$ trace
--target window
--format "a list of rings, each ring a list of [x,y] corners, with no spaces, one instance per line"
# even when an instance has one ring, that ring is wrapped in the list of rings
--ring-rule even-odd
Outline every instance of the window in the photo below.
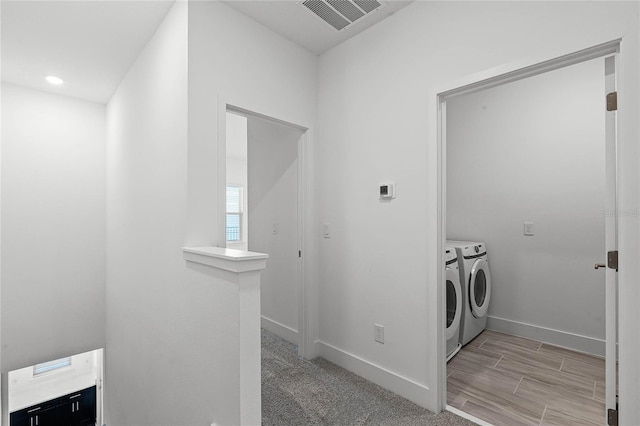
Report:
[[[242,235],[243,195],[243,187],[236,185],[228,185],[226,188],[226,242],[237,242],[242,241]]]
[[[58,369],[70,366],[71,364],[71,357],[64,358],[58,359],[35,365],[33,374],[34,376]]]

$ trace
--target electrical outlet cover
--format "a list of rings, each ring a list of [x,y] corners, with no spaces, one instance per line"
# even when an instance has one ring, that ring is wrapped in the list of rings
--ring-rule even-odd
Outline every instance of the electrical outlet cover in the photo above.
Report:
[[[379,184],[379,198],[382,200],[390,200],[395,198],[395,183],[393,182],[385,182]]]

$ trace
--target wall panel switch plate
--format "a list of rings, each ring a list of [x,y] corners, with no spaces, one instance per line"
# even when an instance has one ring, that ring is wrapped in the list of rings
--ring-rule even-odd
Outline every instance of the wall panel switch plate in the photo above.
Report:
[[[277,235],[278,233],[278,223],[273,223],[272,226],[272,233],[273,235]]]
[[[329,239],[330,238],[331,238],[330,228],[330,224],[328,223],[323,223],[322,226],[323,238]]]
[[[534,226],[533,222],[524,222],[524,235],[527,236],[533,236],[534,234]]]
[[[384,344],[384,326],[378,324],[374,324],[374,340],[377,342]]]

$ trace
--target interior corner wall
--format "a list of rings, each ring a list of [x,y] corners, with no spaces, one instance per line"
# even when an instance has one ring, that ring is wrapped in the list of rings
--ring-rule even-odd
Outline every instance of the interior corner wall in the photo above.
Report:
[[[311,127],[315,119],[316,103],[316,57],[307,51],[221,2],[215,1],[208,2],[194,1],[189,3],[189,185],[187,241],[192,245],[222,245],[225,238],[215,219],[221,214],[218,209],[219,179],[217,167],[219,131],[218,120],[225,116],[226,104],[306,127]]]
[[[315,144],[314,136],[317,100],[317,57],[299,46],[259,24],[221,2],[208,2],[194,1],[189,3],[189,91],[188,220],[187,245],[222,245],[224,237],[221,229],[215,229],[221,221],[216,221],[220,216],[219,192],[224,186],[218,173],[219,120],[225,116],[225,109],[228,105],[309,129],[305,143],[305,158],[313,159]],[[316,234],[313,161],[306,162],[304,195],[305,214],[303,221],[306,232],[304,238],[303,257],[309,331],[305,337],[308,344],[304,345],[305,356],[312,358],[317,333],[315,283]]]
[[[315,154],[317,219],[331,224],[331,238],[319,241],[319,338],[324,354],[434,411],[444,408],[437,379],[442,363],[434,343],[438,338],[438,283],[431,278],[441,266],[438,261],[437,147],[427,143],[431,130],[426,113],[437,100],[428,98],[429,90],[505,64],[519,63],[533,57],[554,57],[630,35],[637,44],[638,4],[629,2],[414,2],[382,22],[319,57],[318,127],[321,131]],[[377,185],[385,181],[395,181],[397,198],[386,204],[378,200]],[[373,323],[385,326],[385,344],[374,342]],[[627,53],[626,73],[638,62],[637,46]],[[630,113],[637,110],[637,90],[627,92]],[[628,204],[637,203],[637,185],[624,191]],[[629,137],[626,145],[637,143]],[[638,371],[630,366],[636,380]],[[635,80],[628,88],[638,87]]]
[[[105,343],[104,323],[105,317],[105,146],[106,134],[104,105],[79,100],[3,83],[2,88],[2,277],[1,319],[2,329],[2,373],[35,364],[103,347]]]
[[[604,356],[605,320],[605,299],[604,272],[594,271],[592,264],[604,260],[605,243],[605,208],[605,111],[602,105],[604,94],[604,60],[600,58],[478,92],[455,97],[447,101],[447,239],[485,242],[487,249],[492,280],[489,313],[489,328]],[[524,236],[524,222],[534,223],[534,236]]]
[[[181,250],[185,244],[187,184],[187,32],[188,6],[186,2],[176,2],[131,68],[107,106],[107,300],[105,371],[105,418],[108,425],[175,425],[234,424],[239,418],[239,377],[229,367],[237,350],[233,344],[238,333],[236,321],[226,319],[237,317],[237,303],[230,288],[215,289],[197,273],[186,269]],[[223,383],[228,385],[225,393],[220,388]]]
[[[217,244],[218,234],[218,177],[218,100],[223,96],[235,105],[310,127],[315,117],[315,56],[219,2],[176,2],[107,105],[107,231],[107,347],[105,355],[106,424],[126,425],[189,424],[240,424],[240,368],[237,288],[225,284],[195,268],[186,268],[180,247]]]

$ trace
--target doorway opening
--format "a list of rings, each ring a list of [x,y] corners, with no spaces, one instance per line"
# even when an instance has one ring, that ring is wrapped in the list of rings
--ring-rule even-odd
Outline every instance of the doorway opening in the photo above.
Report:
[[[226,247],[269,254],[268,267],[261,273],[261,327],[288,341],[297,345],[299,354],[304,355],[304,288],[302,252],[304,229],[303,213],[304,163],[303,155],[307,129],[302,127],[230,105],[226,105],[225,126],[224,232]]]
[[[53,424],[78,425],[103,424],[103,392],[104,361],[103,349],[95,350],[37,364],[8,372],[8,403],[9,421],[11,426],[27,426]]]
[[[616,209],[616,172],[615,111],[605,111],[605,94],[615,91],[615,64],[620,42],[613,42],[553,60],[438,92],[441,165],[440,260],[448,244],[457,247],[463,303],[460,331],[462,350],[442,367],[442,397],[451,411],[495,424],[557,421],[602,424],[608,408],[616,409],[616,270],[604,274],[592,268],[617,247]],[[478,300],[471,263],[483,254],[491,274],[483,275],[481,300],[490,304],[483,315],[472,309]],[[443,290],[441,306],[447,306]]]

